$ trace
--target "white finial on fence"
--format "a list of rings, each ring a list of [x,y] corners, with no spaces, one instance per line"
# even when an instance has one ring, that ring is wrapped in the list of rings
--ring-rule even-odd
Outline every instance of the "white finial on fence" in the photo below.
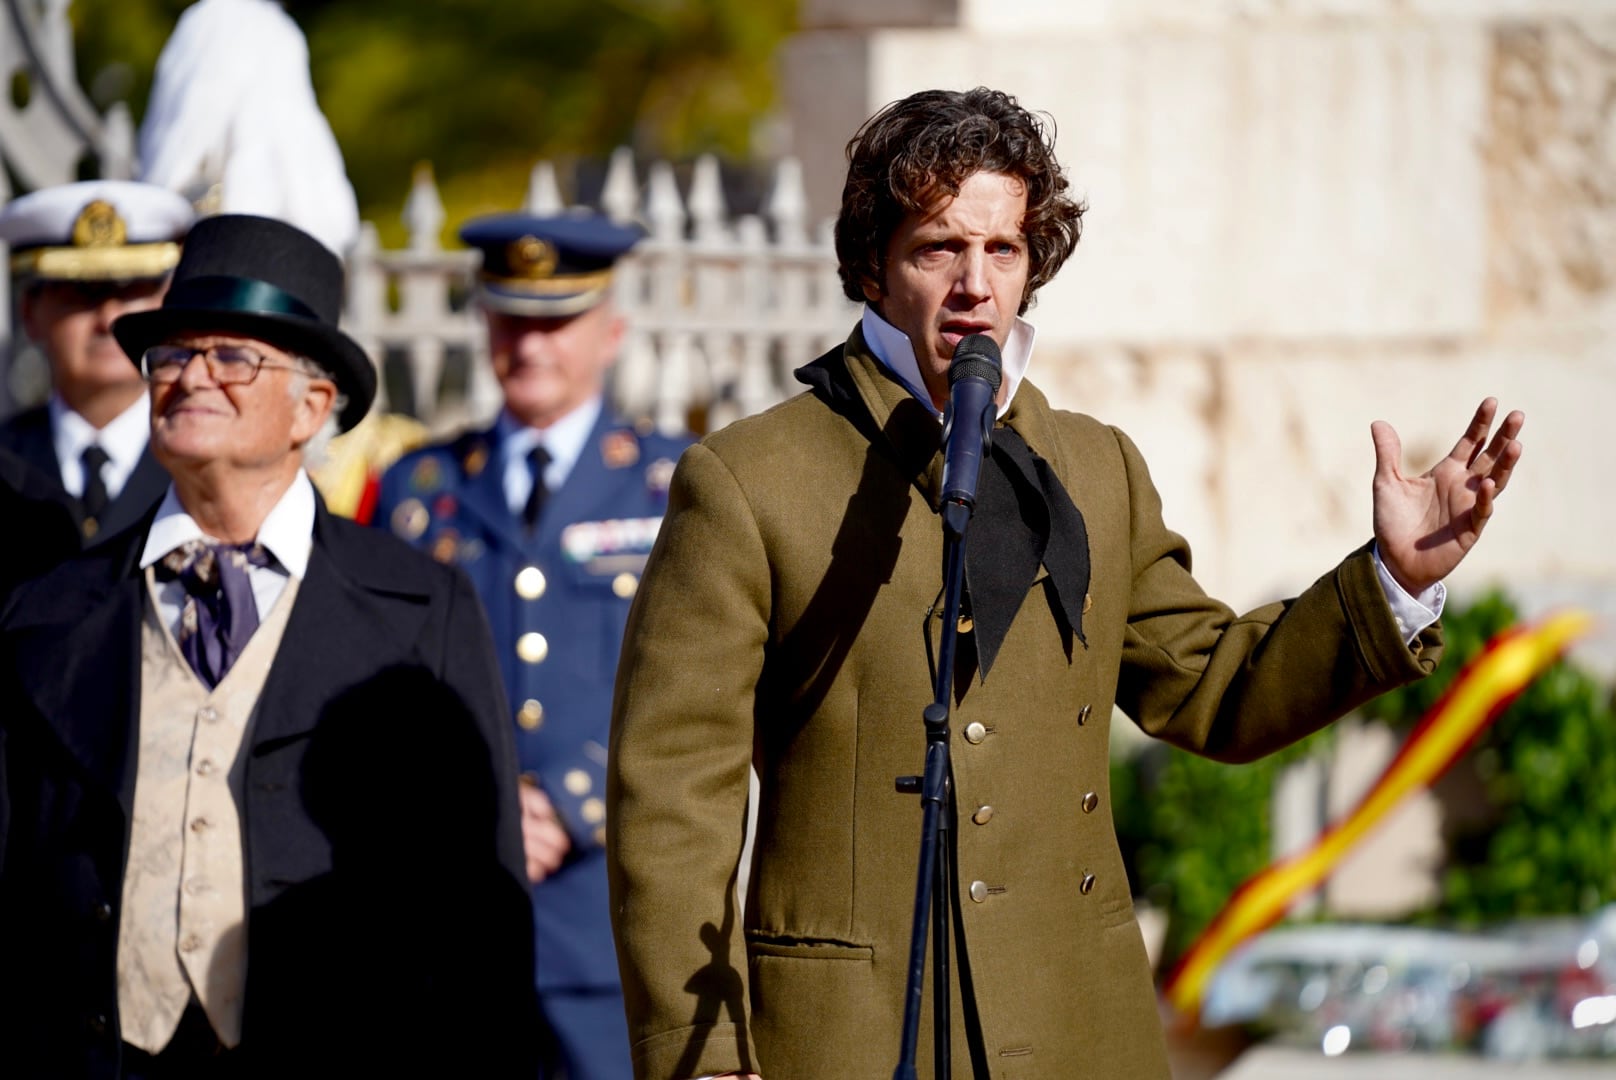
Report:
[[[110,179],[126,179],[132,177],[135,171],[135,130],[129,109],[125,102],[117,101],[105,113],[99,148],[102,177]]]
[[[548,160],[540,160],[531,170],[524,209],[529,213],[542,216],[559,214],[564,208],[553,166]]]
[[[632,150],[627,147],[620,147],[612,153],[601,196],[601,207],[613,221],[621,223],[632,221],[635,217],[638,200],[638,191]]]
[[[652,237],[657,240],[675,244],[684,238],[685,212],[671,165],[663,160],[653,164],[649,177],[646,212]]]
[[[405,204],[402,217],[410,235],[410,249],[416,251],[434,251],[440,247],[439,234],[445,219],[445,210],[435,182],[431,162],[420,162],[415,166],[411,190]]]
[[[700,157],[695,164],[688,204],[690,214],[694,227],[694,238],[700,242],[715,242],[724,239],[724,222],[727,215],[727,208],[724,197],[718,160],[715,156],[708,154]]]
[[[778,246],[789,248],[806,246],[808,241],[806,225],[807,213],[807,201],[800,162],[795,157],[785,157],[780,160],[776,168],[773,188],[768,199],[766,210],[768,217],[775,223]]]

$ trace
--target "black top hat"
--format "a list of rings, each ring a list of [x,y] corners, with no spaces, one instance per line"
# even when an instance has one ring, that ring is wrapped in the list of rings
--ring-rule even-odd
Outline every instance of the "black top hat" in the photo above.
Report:
[[[136,365],[146,349],[182,332],[236,332],[310,358],[329,370],[348,401],[338,421],[343,431],[353,428],[366,414],[376,395],[378,374],[363,348],[337,328],[345,281],[340,260],[315,238],[279,220],[243,215],[220,215],[203,219],[191,230],[161,308],[122,316],[115,321],[112,333]]]

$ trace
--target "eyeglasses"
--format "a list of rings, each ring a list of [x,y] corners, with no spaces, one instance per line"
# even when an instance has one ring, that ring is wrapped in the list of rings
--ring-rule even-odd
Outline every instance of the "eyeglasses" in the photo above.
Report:
[[[261,368],[300,370],[296,365],[269,362],[263,354],[249,347],[233,345],[219,345],[203,348],[180,345],[157,345],[146,349],[141,358],[141,372],[148,381],[163,384],[176,382],[194,357],[202,356],[213,380],[220,385],[240,385],[253,382]]]

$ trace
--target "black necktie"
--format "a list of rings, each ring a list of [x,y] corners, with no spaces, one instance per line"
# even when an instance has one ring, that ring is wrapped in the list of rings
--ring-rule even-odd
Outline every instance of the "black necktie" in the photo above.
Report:
[[[532,486],[522,514],[524,526],[529,533],[534,529],[541,515],[549,494],[544,478],[545,469],[551,461],[551,454],[541,445],[535,447],[528,455],[527,459],[532,477]]]
[[[81,502],[87,519],[99,519],[109,500],[107,489],[100,470],[111,460],[106,451],[96,444],[92,444],[84,449],[80,458],[84,474],[84,482]]]

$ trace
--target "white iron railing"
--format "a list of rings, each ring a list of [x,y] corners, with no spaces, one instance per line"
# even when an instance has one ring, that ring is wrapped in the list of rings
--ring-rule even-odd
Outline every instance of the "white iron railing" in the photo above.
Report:
[[[661,430],[710,430],[768,407],[797,391],[791,371],[844,339],[857,316],[857,307],[842,295],[828,222],[810,229],[798,162],[790,158],[779,163],[763,215],[728,216],[715,157],[696,161],[688,193],[681,195],[671,164],[653,163],[641,185],[628,149],[612,155],[599,206],[613,220],[642,224],[648,235],[617,268],[614,296],[631,326],[612,378],[614,403],[628,416],[650,420]],[[498,408],[499,392],[490,369],[481,319],[466,303],[477,253],[440,248],[444,209],[429,169],[419,169],[403,212],[410,242],[403,250],[381,250],[374,227],[367,222],[348,263],[349,289],[344,326],[394,376],[402,363],[412,412],[438,431],[488,419]],[[542,162],[531,173],[525,208],[538,214],[565,212],[552,166]]]

